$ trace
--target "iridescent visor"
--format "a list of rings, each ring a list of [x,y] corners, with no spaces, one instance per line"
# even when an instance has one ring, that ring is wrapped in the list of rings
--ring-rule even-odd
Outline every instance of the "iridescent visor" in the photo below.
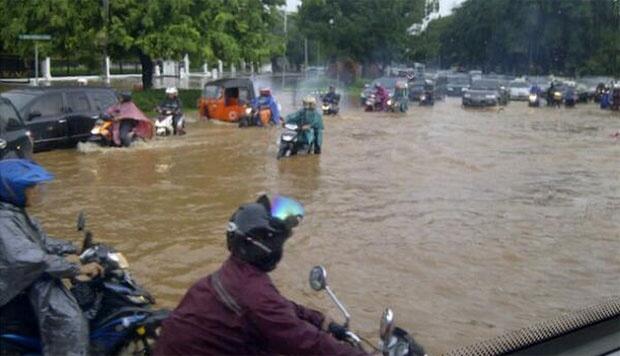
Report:
[[[304,209],[302,205],[297,201],[291,198],[284,196],[274,196],[271,201],[271,215],[276,218],[285,221],[290,217],[296,217],[300,219],[304,217]]]

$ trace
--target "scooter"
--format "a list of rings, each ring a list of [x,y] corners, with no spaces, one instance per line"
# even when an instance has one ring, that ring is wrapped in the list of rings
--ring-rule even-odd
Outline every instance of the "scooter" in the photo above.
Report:
[[[399,99],[395,99],[391,97],[386,101],[388,111],[391,112],[397,112],[406,113],[408,109],[408,97],[401,98]]]
[[[129,353],[135,355],[150,355],[162,322],[168,317],[170,311],[163,309],[153,309],[156,300],[133,279],[128,269],[129,265],[123,254],[104,244],[93,242],[93,234],[85,228],[84,214],[80,213],[78,217],[77,229],[84,232],[83,245],[79,261],[84,264],[95,262],[104,267],[104,275],[88,281],[72,280],[71,292],[77,301],[90,325],[90,352],[94,354],[117,355]],[[26,294],[21,294],[0,309],[1,330],[0,337],[0,350],[9,354],[42,354],[42,348],[35,316]]]
[[[384,355],[389,356],[420,356],[425,355],[424,348],[415,341],[413,337],[404,330],[395,325],[394,314],[390,308],[386,308],[382,316],[380,326],[380,342],[378,346],[374,346],[371,342],[356,334],[349,329],[349,325],[351,317],[345,306],[340,302],[327,283],[327,273],[324,267],[320,266],[316,266],[311,269],[309,277],[309,283],[311,288],[316,291],[320,291],[325,290],[329,296],[344,316],[345,320],[344,324],[338,326],[339,331],[331,334],[335,337],[347,343],[368,353],[380,352]]]
[[[539,107],[540,105],[540,97],[539,95],[535,93],[531,93],[528,97],[528,106],[531,107]]]
[[[184,122],[184,116],[180,113],[178,113],[173,110],[169,108],[158,108],[157,110],[160,114],[157,118],[155,122],[155,132],[156,136],[169,136],[175,134],[179,134],[183,132]],[[177,127],[175,131],[174,124],[174,119],[175,114],[180,116],[177,123]]]
[[[322,109],[323,115],[337,115],[339,111],[339,107],[337,102],[332,102],[325,100],[324,100],[322,104]]]
[[[434,106],[434,98],[432,93],[430,92],[423,92],[419,99],[419,106]]]
[[[288,157],[292,155],[295,155],[299,152],[304,152],[308,154],[312,151],[313,143],[307,144],[300,142],[300,136],[304,130],[309,128],[300,127],[295,124],[288,123],[284,125],[284,130],[280,136],[278,143],[278,147],[277,159],[284,157]]]
[[[379,101],[374,93],[368,96],[365,101],[365,111],[369,112],[374,111],[383,111],[382,109],[382,105],[381,101]]]

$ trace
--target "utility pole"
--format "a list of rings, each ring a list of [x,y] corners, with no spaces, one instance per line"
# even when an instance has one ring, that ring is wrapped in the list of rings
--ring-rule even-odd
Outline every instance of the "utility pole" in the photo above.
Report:
[[[308,42],[307,38],[308,37],[304,38],[304,70],[307,75],[308,63]]]

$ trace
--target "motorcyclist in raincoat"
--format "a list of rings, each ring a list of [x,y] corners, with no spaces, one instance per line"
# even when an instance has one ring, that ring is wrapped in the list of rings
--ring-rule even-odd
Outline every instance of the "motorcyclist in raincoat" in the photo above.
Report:
[[[73,254],[77,251],[71,243],[48,237],[36,220],[29,216],[26,209],[39,203],[42,197],[41,184],[53,180],[53,176],[42,167],[31,161],[16,159],[0,160],[0,272],[0,308],[21,294],[28,299],[37,318],[45,355],[86,355],[88,350],[88,324],[79,306],[73,296],[62,282],[62,278],[92,278],[103,272],[103,268],[97,264],[78,265],[67,261],[63,256],[67,254]]]
[[[332,103],[338,105],[340,99],[340,95],[336,93],[336,89],[334,85],[330,85],[329,88],[328,93],[326,93],[323,97],[323,102]]]
[[[267,87],[264,87],[259,90],[259,97],[253,100],[251,104],[254,111],[259,112],[260,108],[265,106],[269,107],[271,113],[271,117],[269,122],[274,125],[280,124],[281,120],[280,111],[279,106],[276,100],[271,93],[271,89]],[[257,115],[255,118],[255,125],[262,126],[262,122],[260,120]]]
[[[377,99],[381,104],[381,106],[382,110],[386,110],[387,106],[387,101],[389,98],[389,94],[387,90],[379,83],[375,83],[375,94]]]
[[[293,228],[300,222],[304,214],[303,207],[295,200],[281,196],[269,197],[262,195],[256,202],[242,205],[230,218],[227,231],[227,246],[231,254],[217,271],[200,280],[190,288],[178,306],[164,323],[155,350],[155,356],[223,354],[234,355],[302,355],[306,354],[321,355],[364,355],[362,351],[339,341],[328,333],[342,337],[343,328],[318,311],[301,306],[287,299],[279,293],[268,274],[275,269],[283,254],[283,245],[293,232]]]
[[[167,97],[157,106],[157,111],[164,109],[168,109],[174,112],[173,121],[173,133],[181,135],[185,134],[184,127],[178,123],[182,116],[182,103],[178,95],[178,89],[175,87],[168,87],[165,92]]]
[[[303,108],[295,113],[291,114],[286,117],[285,123],[292,123],[303,129],[304,144],[314,144],[314,154],[320,154],[322,146],[324,126],[322,116],[320,112],[316,110],[316,99],[312,96],[306,96],[303,101]]]

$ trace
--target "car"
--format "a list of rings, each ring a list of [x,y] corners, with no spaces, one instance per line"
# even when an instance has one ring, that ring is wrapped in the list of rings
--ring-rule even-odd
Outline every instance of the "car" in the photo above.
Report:
[[[457,74],[453,75],[449,75],[447,78],[446,88],[446,92],[447,96],[459,97],[463,95],[463,92],[467,90],[470,86],[470,80],[469,75],[465,74]]]
[[[33,151],[33,143],[29,132],[19,114],[11,102],[7,99],[0,97],[0,159],[15,158],[31,159]]]
[[[90,136],[90,132],[100,114],[117,101],[114,90],[104,87],[76,87],[21,88],[5,92],[0,95],[11,102],[24,120],[26,127],[30,130],[34,144],[34,152],[49,150],[59,148],[74,147],[78,142],[87,140]]]
[[[483,80],[474,81],[470,89],[469,89],[463,94],[462,103],[464,107],[482,107],[502,105],[506,105],[508,101],[508,92],[502,89],[502,85],[498,80],[482,79]]]
[[[527,100],[529,96],[530,87],[529,83],[523,80],[513,80],[508,84],[510,99],[513,100]]]

